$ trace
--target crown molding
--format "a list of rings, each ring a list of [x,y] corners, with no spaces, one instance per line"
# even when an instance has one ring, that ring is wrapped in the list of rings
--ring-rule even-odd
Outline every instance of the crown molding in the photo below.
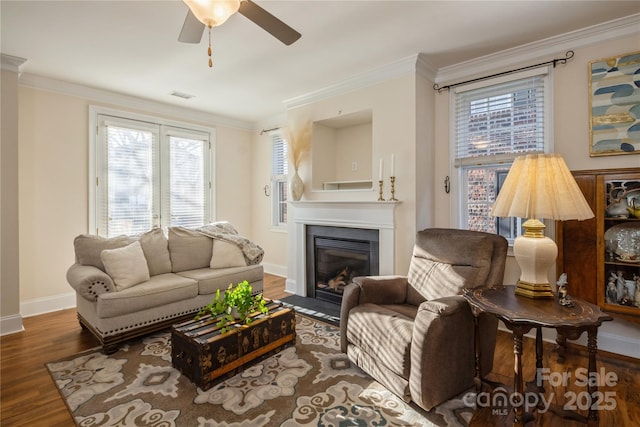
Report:
[[[92,102],[97,102],[124,107],[167,116],[182,120],[194,121],[213,126],[217,125],[244,130],[254,130],[255,124],[249,122],[217,115],[202,111],[164,103],[115,92],[77,84],[28,73],[23,73],[20,78],[19,85],[86,99]]]
[[[417,72],[416,71],[416,65],[421,54],[415,54],[395,62],[371,70],[317,90],[302,95],[287,99],[283,101],[284,105],[288,109],[297,107],[328,98],[384,82],[390,79]],[[428,63],[423,58],[421,65]]]
[[[555,55],[587,46],[636,34],[640,34],[640,13],[629,16],[589,27],[573,31],[560,35],[537,41],[506,50],[442,68],[438,70],[435,83],[440,84],[451,82],[469,77],[471,69],[474,75],[495,71],[519,63],[534,62]]]
[[[517,63],[523,63],[535,61],[549,56],[598,43],[640,33],[640,13],[626,17],[559,35],[449,66],[439,69],[429,61],[428,54],[420,53],[410,56],[388,65],[374,69],[359,75],[299,96],[287,99],[283,101],[286,108],[294,108],[383,82],[387,80],[414,72],[419,76],[439,84],[466,78],[470,75],[469,70],[473,70],[473,74],[480,74],[512,66]]]
[[[0,65],[2,70],[9,71],[17,73],[20,73],[20,68],[23,63],[27,60],[24,58],[18,57],[2,53],[0,56]]]
[[[437,78],[438,68],[429,61],[427,55],[423,53],[419,53],[417,57],[416,66],[416,74],[424,78],[433,82]]]

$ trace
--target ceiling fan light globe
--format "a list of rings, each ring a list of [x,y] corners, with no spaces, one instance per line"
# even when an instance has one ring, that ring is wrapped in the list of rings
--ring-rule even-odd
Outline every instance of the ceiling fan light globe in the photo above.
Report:
[[[219,26],[225,22],[230,16],[238,11],[240,4],[240,0],[183,0],[198,20],[209,27]]]

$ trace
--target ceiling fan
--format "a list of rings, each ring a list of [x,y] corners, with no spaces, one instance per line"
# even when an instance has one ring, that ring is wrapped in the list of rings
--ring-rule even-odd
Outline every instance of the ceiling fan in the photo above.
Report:
[[[222,24],[233,14],[238,12],[246,17],[265,30],[286,45],[290,45],[300,38],[301,34],[251,0],[183,0],[189,9],[179,36],[178,41],[186,43],[200,43],[205,28],[209,27],[209,66],[212,67],[211,54],[211,28]]]

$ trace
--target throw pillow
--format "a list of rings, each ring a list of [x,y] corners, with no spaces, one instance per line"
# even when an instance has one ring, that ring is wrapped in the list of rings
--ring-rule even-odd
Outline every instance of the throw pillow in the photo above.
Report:
[[[173,272],[178,272],[209,267],[210,262],[212,255],[212,238],[206,236],[201,233],[182,227],[170,227],[168,231],[168,241]]]
[[[93,266],[105,271],[101,258],[102,251],[106,249],[112,249],[124,247],[137,239],[127,236],[119,236],[111,238],[106,238],[95,235],[81,234],[74,239],[74,247],[76,260],[79,264]]]
[[[154,276],[159,274],[170,273],[172,266],[168,245],[168,241],[161,228],[155,228],[140,235],[140,243],[146,259],[150,276]]]
[[[141,245],[138,240],[124,247],[115,249],[102,250],[101,257],[107,273],[113,280],[117,291],[119,291],[149,280],[150,278],[148,267]]]
[[[247,264],[243,253],[240,247],[233,243],[218,239],[214,239],[213,244],[212,255],[210,263],[210,268],[214,269],[235,267],[246,266]]]

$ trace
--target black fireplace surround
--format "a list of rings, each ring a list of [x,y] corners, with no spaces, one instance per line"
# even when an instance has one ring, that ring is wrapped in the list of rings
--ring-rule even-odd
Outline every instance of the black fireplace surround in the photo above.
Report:
[[[338,304],[341,303],[344,287],[351,282],[352,277],[375,275],[379,274],[379,231],[372,229],[311,225],[306,225],[306,285],[307,297],[315,298]]]

